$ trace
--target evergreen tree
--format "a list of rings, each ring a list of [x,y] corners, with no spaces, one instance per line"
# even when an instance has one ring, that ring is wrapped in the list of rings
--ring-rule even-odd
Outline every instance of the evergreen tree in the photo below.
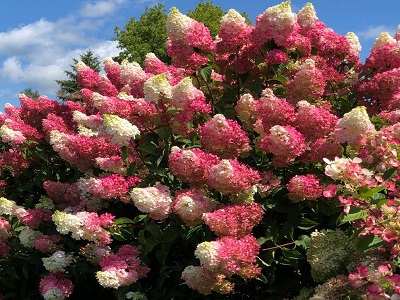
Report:
[[[89,49],[88,51],[84,53],[79,55],[80,59],[73,58],[73,64],[70,64],[71,70],[64,70],[64,74],[65,73],[69,79],[63,80],[56,80],[60,87],[60,88],[57,92],[57,97],[63,101],[80,101],[81,97],[79,92],[82,87],[78,84],[77,79],[77,75],[75,69],[75,65],[80,61],[84,62],[90,68],[97,72],[101,72],[101,67],[100,58],[94,54],[94,52]]]
[[[23,93],[24,94],[28,97],[32,99],[37,100],[40,96],[40,95],[39,91],[35,90],[34,90],[31,88],[26,88],[25,90],[20,93]]]

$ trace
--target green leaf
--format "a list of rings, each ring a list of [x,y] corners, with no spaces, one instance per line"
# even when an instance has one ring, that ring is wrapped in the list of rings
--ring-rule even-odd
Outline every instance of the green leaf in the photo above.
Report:
[[[260,274],[256,279],[265,283],[268,283],[268,280],[264,274]]]
[[[121,153],[122,151],[121,156],[123,161],[126,162],[129,156],[129,148],[126,146],[122,146],[121,149]]]
[[[367,216],[368,214],[366,211],[355,207],[351,207],[349,213],[346,215],[342,213],[340,217],[340,221],[342,224],[347,222],[351,222],[356,220],[361,219]]]
[[[304,259],[304,258],[303,254],[302,254],[295,249],[291,249],[283,247],[279,249],[281,250],[283,255],[288,259],[296,259],[294,260],[300,259]]]
[[[257,263],[260,265],[262,265],[266,267],[270,267],[272,265],[270,264],[269,264],[263,260],[259,257],[257,255]]]
[[[308,230],[318,225],[318,223],[307,218],[303,218],[305,217],[301,218],[300,222],[297,226],[299,229]]]
[[[211,82],[211,78],[212,68],[209,66],[204,66],[206,67],[202,67],[199,72],[200,74],[200,75],[205,82],[209,83]]]
[[[293,237],[294,229],[293,225],[287,222],[285,222],[283,226],[282,231],[283,236],[289,239],[293,240]]]
[[[306,235],[301,235],[298,240],[295,241],[295,244],[300,247],[306,250],[307,249],[309,248],[310,241],[310,237]]]
[[[117,218],[114,223],[116,225],[132,224],[133,224],[136,222],[128,218],[124,217],[119,217],[121,218]]]
[[[364,236],[360,236],[357,240],[356,248],[358,252],[364,253],[367,252],[371,251],[384,245],[385,243],[384,241],[375,235],[368,235]]]
[[[135,172],[136,168],[136,164],[137,163],[133,162],[131,163],[130,163],[127,169],[127,176],[133,176]]]
[[[141,150],[144,155],[151,154],[156,154],[157,152],[157,146],[153,144],[142,144],[138,146],[138,149]]]
[[[260,245],[262,245],[266,242],[272,240],[272,238],[270,237],[261,237],[257,239],[257,243]]]
[[[386,189],[388,187],[384,186],[380,186],[373,188],[373,189],[365,187],[360,187],[359,189],[359,193],[362,199],[366,199],[374,196],[375,194],[380,192],[381,191]]]
[[[162,237],[162,232],[160,228],[157,224],[153,223],[148,223],[145,228],[146,230],[150,232],[152,236],[158,239],[161,239]]]
[[[382,176],[383,179],[386,180],[392,179],[396,174],[397,173],[397,169],[396,168],[393,168],[386,170]]]
[[[168,142],[172,134],[172,128],[171,128],[168,126],[163,126],[159,128],[158,133],[159,137],[163,140]]]
[[[180,231],[176,228],[172,227],[169,227],[164,230],[162,234],[162,238],[165,242],[169,242],[173,241],[180,235]]]

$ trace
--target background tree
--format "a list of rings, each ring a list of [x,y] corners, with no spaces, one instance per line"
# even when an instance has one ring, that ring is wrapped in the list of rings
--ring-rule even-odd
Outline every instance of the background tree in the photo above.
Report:
[[[158,4],[152,7],[146,7],[145,11],[137,21],[133,16],[124,27],[124,30],[117,27],[115,29],[115,33],[117,36],[114,40],[118,41],[118,48],[122,49],[122,52],[114,59],[121,62],[124,58],[130,61],[135,61],[142,65],[147,53],[152,52],[160,59],[166,63],[170,63],[171,59],[167,54],[165,47],[167,36],[165,25],[167,17],[165,5],[161,4]]]
[[[30,98],[35,100],[39,98],[40,96],[40,95],[39,91],[35,90],[34,90],[31,88],[26,88],[25,90],[20,93],[22,93],[29,97]]]
[[[211,35],[214,39],[216,35],[217,35],[221,28],[220,23],[222,17],[225,13],[220,6],[214,6],[212,2],[206,2],[200,1],[194,10],[190,10],[187,12],[187,16],[198,21],[203,23],[210,31]]]
[[[158,4],[152,7],[146,7],[145,11],[137,21],[133,16],[123,28],[116,27],[115,32],[116,36],[113,40],[118,41],[118,47],[122,50],[115,60],[121,62],[124,58],[131,62],[135,61],[142,65],[147,53],[152,52],[162,61],[168,64],[172,62],[171,58],[167,55],[165,44],[167,37],[166,26],[167,12],[164,4]],[[206,2],[200,1],[194,10],[189,10],[186,14],[190,17],[205,24],[210,30],[211,36],[215,37],[218,33],[220,29],[220,21],[222,16],[226,13],[220,6],[216,6],[211,2]],[[242,13],[248,23],[251,24],[247,14]]]
[[[71,101],[80,101],[81,97],[79,92],[82,87],[78,84],[77,79],[77,75],[75,69],[75,65],[80,61],[84,62],[88,66],[92,69],[97,72],[101,72],[101,65],[100,58],[94,54],[94,52],[89,49],[89,50],[83,53],[84,54],[79,54],[80,59],[73,58],[73,62],[70,66],[72,70],[64,70],[64,74],[65,73],[69,79],[63,80],[56,80],[60,87],[57,93],[58,98],[64,101],[70,100]]]

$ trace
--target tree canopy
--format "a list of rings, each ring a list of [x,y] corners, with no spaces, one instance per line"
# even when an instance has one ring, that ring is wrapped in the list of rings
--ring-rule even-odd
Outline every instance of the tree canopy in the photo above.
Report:
[[[118,41],[118,47],[122,50],[115,59],[120,62],[125,59],[129,61],[135,61],[142,65],[146,54],[150,52],[154,53],[160,60],[168,64],[171,64],[171,59],[167,54],[165,44],[167,40],[166,23],[167,16],[166,9],[164,4],[158,4],[152,7],[146,7],[145,11],[137,21],[133,16],[123,28],[116,27],[115,32],[116,36],[114,40]],[[222,16],[226,13],[220,6],[216,6],[211,2],[206,2],[200,1],[194,10],[189,10],[187,13],[188,16],[204,24],[210,31],[212,37],[216,36],[220,29],[220,23]],[[251,23],[246,13],[242,13],[248,23]]]

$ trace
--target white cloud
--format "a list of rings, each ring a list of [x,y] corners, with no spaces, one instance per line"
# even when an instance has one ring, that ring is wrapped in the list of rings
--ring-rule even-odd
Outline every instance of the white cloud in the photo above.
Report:
[[[80,14],[82,17],[89,18],[97,18],[113,14],[120,6],[125,4],[128,1],[124,0],[117,0],[111,1],[98,1],[93,3],[89,2],[84,4],[82,8],[80,10]]]
[[[116,41],[102,41],[85,48],[78,48],[67,52],[62,56],[58,57],[58,59],[49,61],[45,64],[39,64],[37,60],[25,65],[20,59],[14,56],[5,60],[0,68],[0,78],[7,81],[23,83],[32,88],[46,94],[54,94],[59,87],[55,80],[60,80],[67,79],[64,70],[71,70],[71,66],[74,58],[79,60],[79,55],[85,53],[90,49],[94,54],[100,58],[100,62],[102,63],[105,57],[113,56],[117,56],[119,52]]]
[[[374,40],[379,37],[382,32],[389,32],[393,37],[395,33],[397,28],[391,28],[387,26],[383,25],[379,25],[377,26],[371,26],[366,29],[366,30],[359,32],[356,33],[356,34],[360,39],[361,40],[367,41],[370,40]]]

